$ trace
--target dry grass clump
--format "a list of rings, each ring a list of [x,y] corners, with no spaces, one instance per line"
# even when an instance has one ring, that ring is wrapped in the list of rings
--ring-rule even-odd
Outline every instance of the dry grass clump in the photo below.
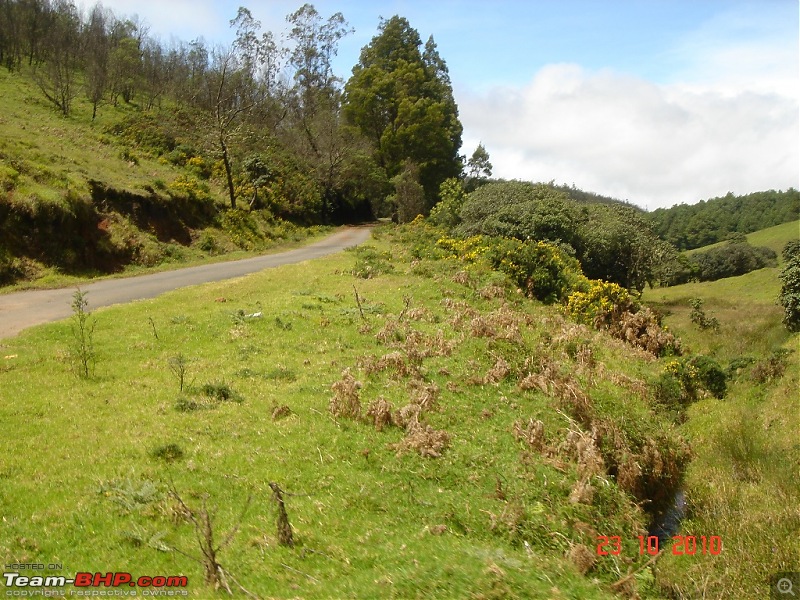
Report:
[[[436,383],[427,383],[418,379],[412,379],[408,384],[411,396],[411,403],[419,406],[423,412],[428,412],[435,409],[437,405],[440,389]]]
[[[272,412],[271,417],[274,422],[280,419],[288,416],[292,414],[292,412],[288,405],[280,405],[274,406]]]
[[[597,328],[606,328],[611,335],[633,346],[641,349],[655,356],[661,356],[665,354],[681,355],[681,344],[679,339],[662,328],[659,317],[650,309],[646,307],[636,312],[624,311],[619,314],[603,315],[598,317]]]
[[[546,447],[546,442],[543,422],[539,420],[535,420],[531,418],[524,426],[520,421],[515,421],[512,427],[512,431],[514,436],[517,441],[523,441],[533,450],[540,452],[544,451]]]
[[[342,378],[332,384],[331,389],[334,393],[329,404],[329,410],[334,416],[347,418],[358,419],[361,413],[361,404],[359,396],[359,391],[362,386],[360,382],[355,379],[351,373],[349,367],[342,372]]]
[[[505,298],[505,290],[501,286],[494,284],[490,284],[480,289],[478,293],[481,298],[489,300],[499,298]]]
[[[596,554],[588,547],[583,544],[572,544],[567,554],[567,558],[573,563],[581,574],[584,575],[593,568],[597,560]]]
[[[570,429],[564,441],[558,449],[577,461],[578,467],[578,474],[581,479],[590,478],[605,472],[605,464],[602,456],[594,438],[588,433],[574,429]]]
[[[465,271],[463,270],[458,272],[452,277],[452,281],[461,285],[470,286],[470,275]]]
[[[477,317],[480,313],[464,301],[457,301],[450,298],[444,298],[441,303],[444,308],[452,315],[448,322],[454,329],[459,331],[463,329],[473,318]]]
[[[573,504],[580,504],[591,505],[594,497],[594,488],[591,484],[589,479],[584,478],[579,480],[573,485],[569,498],[569,502]]]
[[[488,318],[482,315],[477,315],[470,322],[470,334],[474,337],[478,337],[497,338],[497,332],[495,328]]]
[[[608,378],[610,382],[617,386],[625,389],[637,396],[641,398],[647,398],[649,392],[647,384],[642,380],[630,377],[622,373],[612,372]]]
[[[418,421],[410,421],[406,429],[406,436],[398,443],[393,445],[399,456],[407,451],[413,450],[420,454],[420,456],[430,458],[439,458],[445,449],[449,448],[450,440],[450,436],[446,431],[433,429],[430,425],[422,423]]]
[[[507,361],[505,361],[502,357],[498,357],[494,365],[487,373],[483,379],[484,383],[496,384],[503,380],[511,373],[511,369]]]
[[[375,338],[380,342],[384,344],[389,344],[393,341],[404,338],[406,326],[393,318],[388,318],[383,327],[376,333]]]
[[[394,425],[393,411],[393,407],[391,403],[380,396],[369,404],[366,415],[371,418],[376,430],[380,432],[386,427]]]
[[[413,425],[411,424],[419,423],[422,410],[420,405],[411,403],[397,410],[394,416],[394,424],[401,428],[407,429]]]
[[[416,367],[408,363],[407,358],[400,351],[394,351],[377,358],[370,356],[362,359],[360,364],[367,374],[371,374],[391,369],[398,375],[404,377],[408,376],[416,372]]]

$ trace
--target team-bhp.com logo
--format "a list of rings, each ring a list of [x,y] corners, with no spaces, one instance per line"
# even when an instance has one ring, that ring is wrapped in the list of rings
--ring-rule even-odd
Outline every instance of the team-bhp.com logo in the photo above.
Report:
[[[187,596],[188,577],[184,576],[141,576],[137,578],[126,572],[77,572],[74,577],[47,575],[30,575],[17,572],[3,572],[3,578],[6,588],[6,596],[21,597],[100,596],[131,597],[139,596],[163,597]],[[64,589],[68,586],[74,586],[74,588]]]

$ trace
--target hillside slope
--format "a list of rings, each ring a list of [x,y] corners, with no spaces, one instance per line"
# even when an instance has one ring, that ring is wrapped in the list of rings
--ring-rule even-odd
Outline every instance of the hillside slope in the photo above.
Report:
[[[236,531],[216,558],[242,586],[262,597],[613,598],[615,590],[624,596],[659,597],[646,553],[641,553],[638,536],[645,535],[650,516],[643,510],[670,501],[689,453],[670,416],[649,400],[648,384],[663,368],[652,356],[564,318],[559,310],[523,298],[496,273],[467,270],[457,261],[413,258],[413,244],[402,230],[354,252],[249,276],[237,281],[182,290],[152,300],[96,311],[94,375],[87,380],[73,377],[76,355],[69,322],[35,328],[4,344],[0,378],[0,419],[17,433],[1,442],[0,555],[7,562],[63,562],[67,571],[94,570],[188,575],[192,597],[210,597],[202,566],[181,553],[199,554],[191,518],[202,522],[208,509],[216,540]],[[272,483],[282,490],[294,547],[282,546]],[[16,459],[34,452],[49,459],[35,464]],[[610,536],[598,555],[598,536]]]
[[[76,97],[71,117],[65,119],[53,110],[27,75],[0,71],[0,286],[20,281],[68,282],[71,276],[86,276],[119,271],[128,266],[151,267],[164,263],[179,263],[241,250],[265,250],[280,240],[304,239],[308,232],[262,212],[226,211],[224,196],[214,177],[209,177],[212,167],[192,148],[191,129],[182,132],[174,113],[143,113],[131,105],[106,106],[92,122],[89,103]],[[156,153],[153,145],[164,146]]]

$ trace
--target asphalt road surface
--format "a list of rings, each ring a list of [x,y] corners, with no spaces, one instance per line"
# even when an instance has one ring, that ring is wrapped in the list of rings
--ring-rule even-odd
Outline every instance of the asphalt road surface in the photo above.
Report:
[[[81,290],[89,293],[87,297],[90,309],[155,297],[165,292],[186,286],[224,280],[283,265],[301,262],[338,252],[366,241],[370,235],[370,227],[349,227],[311,245],[289,251],[246,259],[198,266],[120,279],[108,279],[81,285]],[[75,287],[61,289],[21,291],[0,296],[0,338],[11,337],[28,327],[69,317],[72,313],[71,305]]]

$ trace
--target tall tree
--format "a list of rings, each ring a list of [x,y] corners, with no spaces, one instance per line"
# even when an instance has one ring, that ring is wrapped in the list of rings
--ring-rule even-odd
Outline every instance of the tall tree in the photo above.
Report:
[[[234,144],[244,137],[251,117],[268,98],[269,82],[265,80],[263,67],[273,60],[274,45],[270,34],[259,37],[261,23],[253,18],[248,8],[240,7],[237,15],[229,24],[237,29],[237,37],[230,47],[219,47],[212,52],[210,67],[204,77],[207,87],[200,104],[209,119],[214,145],[223,163],[231,208],[236,208],[236,193],[233,174]]]
[[[86,96],[92,105],[92,121],[96,118],[98,106],[108,87],[109,72],[110,42],[108,28],[110,20],[110,14],[98,3],[92,8],[84,30],[84,84]]]
[[[76,81],[81,60],[81,20],[76,5],[69,0],[56,0],[53,4],[52,22],[47,29],[43,41],[46,50],[43,64],[37,65],[34,71],[34,78],[45,97],[50,101],[67,117],[70,113],[72,102],[77,93]]]
[[[489,154],[480,142],[467,163],[465,181],[467,191],[473,191],[482,183],[486,182],[492,175],[492,165],[490,161]]]
[[[412,28],[405,18],[396,16],[381,22],[378,35],[362,49],[359,61],[345,87],[345,110],[348,117],[374,145],[376,161],[391,179],[402,171],[404,163],[409,160],[419,166],[419,181],[423,187],[428,209],[437,201],[439,185],[447,178],[458,176],[461,171],[459,153],[462,132],[446,66],[439,55],[432,37],[426,45],[424,55],[420,50],[422,45],[418,32]]]
[[[357,133],[343,123],[341,116],[341,103],[340,80],[333,74],[332,61],[337,54],[339,41],[353,31],[340,12],[325,20],[311,4],[306,4],[286,18],[292,27],[289,37],[294,46],[289,55],[288,64],[293,70],[294,84],[287,99],[293,126],[286,132],[289,143],[307,163],[321,189],[321,220],[327,223],[342,202],[342,177],[359,143]]]

